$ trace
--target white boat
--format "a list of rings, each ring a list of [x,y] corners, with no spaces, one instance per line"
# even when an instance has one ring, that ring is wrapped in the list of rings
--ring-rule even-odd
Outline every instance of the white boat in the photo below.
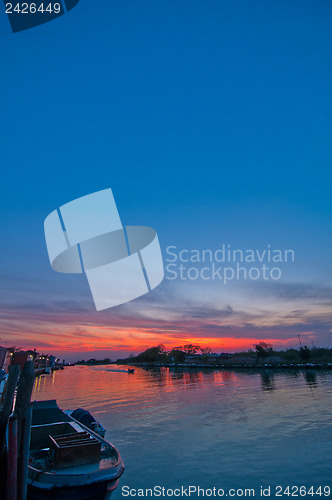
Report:
[[[102,437],[60,409],[55,400],[33,402],[33,410],[31,431],[30,454],[28,473],[28,499],[35,500],[55,499],[90,500],[101,500],[110,495],[117,486],[120,477],[124,471],[124,466],[120,454],[116,448]]]

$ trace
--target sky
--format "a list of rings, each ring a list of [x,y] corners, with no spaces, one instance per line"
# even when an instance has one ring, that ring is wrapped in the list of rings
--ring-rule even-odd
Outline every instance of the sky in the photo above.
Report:
[[[298,334],[304,344],[332,347],[331,225],[332,95],[332,3],[326,0],[263,1],[226,0],[129,0],[118,2],[80,0],[77,6],[61,18],[32,29],[13,34],[1,3],[0,10],[1,99],[0,126],[1,195],[0,300],[0,344],[54,353],[69,360],[92,357],[116,359],[161,343],[168,348],[193,342],[218,352],[251,348],[254,343],[263,339],[280,349],[299,345]],[[164,258],[165,279],[155,290],[129,303],[96,312],[85,275],[61,275],[50,268],[42,225],[47,215],[61,205],[79,197],[111,186],[123,224],[152,226],[157,232]],[[225,282],[219,279],[170,279],[167,247],[185,250],[221,249],[223,244],[233,249],[293,249],[294,262],[276,264],[282,273],[279,279],[235,279]],[[182,263],[188,267],[206,264]]]

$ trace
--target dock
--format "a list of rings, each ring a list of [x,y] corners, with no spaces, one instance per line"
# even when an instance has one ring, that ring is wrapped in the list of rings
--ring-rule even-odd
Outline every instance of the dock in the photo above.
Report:
[[[0,500],[27,500],[27,480],[29,456],[32,409],[31,396],[35,378],[45,373],[51,373],[55,370],[63,369],[63,365],[53,363],[52,356],[45,358],[45,362],[39,363],[33,358],[33,354],[19,353],[16,363],[12,363],[15,354],[11,352],[2,358],[7,362],[7,366],[3,364],[0,387]],[[50,363],[54,365],[49,367]]]

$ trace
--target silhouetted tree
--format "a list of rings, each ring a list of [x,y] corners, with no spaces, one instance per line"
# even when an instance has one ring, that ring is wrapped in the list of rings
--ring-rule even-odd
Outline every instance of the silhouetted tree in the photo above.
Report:
[[[254,344],[254,345],[258,358],[264,358],[269,355],[273,352],[273,349],[271,344],[268,344],[263,341],[262,341],[257,344]]]
[[[139,362],[144,362],[151,363],[161,361],[165,358],[166,354],[165,348],[161,343],[160,345],[150,348],[139,354],[135,359]]]
[[[200,348],[200,351],[202,355],[207,355],[212,353],[212,349],[207,347],[208,348]]]
[[[307,360],[311,357],[311,353],[310,349],[306,346],[302,347],[301,346],[299,353],[300,351],[300,356],[303,360]]]
[[[200,349],[201,349],[200,346],[192,344],[188,344],[183,346],[183,351],[188,355],[192,355],[197,354]]]
[[[176,348],[175,348],[171,350],[168,356],[169,356],[170,361],[176,363],[180,363],[184,362],[185,358],[185,354],[183,351]]]

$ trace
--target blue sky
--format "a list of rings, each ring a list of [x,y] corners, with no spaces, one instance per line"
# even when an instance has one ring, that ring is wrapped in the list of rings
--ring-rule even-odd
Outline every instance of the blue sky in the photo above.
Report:
[[[331,30],[332,4],[327,1],[190,1],[129,1],[118,2],[81,0],[71,12],[51,23],[13,35],[2,6],[0,15],[1,77],[2,98],[0,127],[2,179],[1,224],[3,239],[1,247],[3,340],[28,346],[30,339],[42,346],[41,336],[32,338],[32,331],[52,333],[58,328],[74,339],[73,326],[109,324],[109,331],[97,333],[109,342],[110,350],[126,352],[126,334],[117,346],[112,343],[117,334],[111,329],[120,319],[139,330],[135,342],[140,343],[151,322],[158,320],[158,335],[153,332],[145,343],[151,345],[169,334],[164,322],[192,330],[192,318],[202,306],[208,323],[216,310],[234,311],[213,322],[228,337],[271,338],[269,319],[275,313],[273,328],[283,325],[276,339],[294,340],[294,323],[300,332],[319,345],[331,345],[331,286],[332,34]],[[163,251],[169,244],[184,248],[217,248],[224,242],[240,248],[294,248],[297,263],[288,267],[279,283],[232,283],[228,289],[212,282],[183,283],[166,281],[152,294],[98,317],[91,306],[89,292],[83,277],[59,276],[50,269],[44,241],[43,220],[53,209],[73,199],[111,186],[124,224],[150,225],[157,230]],[[263,307],[258,320],[256,316],[257,303]],[[14,336],[25,327],[27,334]],[[203,338],[204,324],[197,338]],[[181,320],[173,313],[178,307]],[[82,320],[79,310],[89,317]],[[16,322],[17,310],[22,318]]]

